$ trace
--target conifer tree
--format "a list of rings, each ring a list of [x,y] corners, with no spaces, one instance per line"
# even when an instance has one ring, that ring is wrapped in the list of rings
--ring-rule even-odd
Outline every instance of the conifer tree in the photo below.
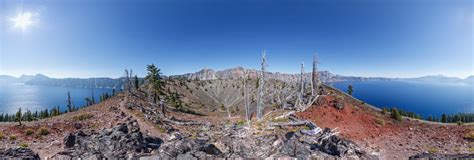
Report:
[[[348,87],[348,94],[352,96],[353,92],[353,86],[350,84]]]
[[[17,122],[19,122],[20,127],[22,125],[21,122],[22,114],[22,110],[23,109],[19,108],[16,114],[15,118]]]
[[[162,87],[162,83],[160,75],[161,74],[160,69],[159,69],[153,64],[149,65],[147,65],[147,76],[144,78],[147,80],[148,84],[148,95],[151,96],[150,98],[155,105],[159,99],[158,95],[161,91]]]
[[[446,123],[447,123],[447,118],[446,114],[442,114],[441,122]]]
[[[396,108],[392,108],[391,112],[392,116],[392,118],[394,118],[396,120],[401,122],[403,119],[402,120],[402,115],[400,113]]]
[[[136,74],[134,77],[134,86],[137,91],[139,88],[139,80]]]
[[[68,112],[72,112],[73,110],[72,102],[70,94],[70,93],[68,90],[67,97],[67,110]]]

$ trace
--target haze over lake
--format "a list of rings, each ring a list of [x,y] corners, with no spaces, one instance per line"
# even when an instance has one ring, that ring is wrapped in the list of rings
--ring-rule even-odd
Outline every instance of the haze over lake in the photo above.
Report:
[[[408,81],[397,80],[389,81],[380,81],[375,80],[371,81],[341,82],[333,84],[333,86],[347,93],[347,88],[349,84],[353,84],[354,91],[353,96],[370,104],[380,108],[385,107],[396,107],[407,111],[411,111],[420,114],[425,117],[430,115],[435,116],[440,116],[444,113],[448,114],[467,113],[474,113],[474,85],[462,83],[432,83]]]
[[[85,97],[91,97],[93,91],[96,102],[98,102],[101,94],[106,93],[112,93],[112,89],[98,88],[93,89],[87,88],[58,87],[36,85],[28,85],[21,83],[0,83],[0,113],[15,113],[20,106],[24,110],[28,109],[31,111],[38,111],[43,110],[47,108],[50,109],[55,106],[60,106],[61,110],[65,111],[67,96],[67,92],[70,91],[74,106],[76,107],[85,106]]]

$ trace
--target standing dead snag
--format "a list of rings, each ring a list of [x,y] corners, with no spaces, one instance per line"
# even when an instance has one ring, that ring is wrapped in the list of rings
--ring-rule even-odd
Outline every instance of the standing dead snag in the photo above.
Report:
[[[319,83],[317,69],[317,57],[315,53],[313,56],[313,65],[311,81],[312,96],[314,96],[318,94],[319,87]]]
[[[133,70],[129,69],[131,70],[126,69],[124,70],[125,74],[125,78],[126,82],[124,86],[124,89],[127,90],[128,93],[131,93],[131,90],[133,86],[131,79],[133,74]]]
[[[304,110],[310,106],[318,99],[319,95],[320,82],[318,78],[317,71],[317,58],[314,54],[313,59],[313,66],[312,70],[310,86],[311,88],[311,95],[306,95],[305,88],[306,81],[305,76],[304,67],[304,63],[301,64],[300,85],[300,92],[298,96],[295,104],[297,110]]]
[[[261,71],[261,72],[258,84],[258,94],[257,111],[257,119],[259,119],[259,120],[263,117],[264,107],[264,92],[265,88],[264,87],[265,79],[266,63],[266,53],[265,49],[262,53]]]
[[[246,114],[246,120],[248,125],[250,126],[250,106],[247,93],[247,87],[246,83],[247,79],[246,80],[247,71],[244,71],[244,75],[242,76],[243,82],[243,90],[244,102]]]
[[[305,74],[304,69],[304,64],[302,61],[301,65],[300,82],[299,81],[300,88],[300,92],[299,92],[297,100],[295,104],[297,109],[304,108],[302,107],[303,105],[301,104],[305,103],[302,101],[304,101],[305,85],[304,72]]]

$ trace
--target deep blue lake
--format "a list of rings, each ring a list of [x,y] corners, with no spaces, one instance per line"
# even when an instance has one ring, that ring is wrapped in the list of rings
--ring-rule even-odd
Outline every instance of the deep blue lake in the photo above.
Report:
[[[97,88],[93,89],[87,88],[77,88],[61,87],[57,87],[34,85],[28,85],[20,83],[8,83],[4,84],[0,84],[0,113],[15,113],[20,106],[24,111],[28,109],[31,111],[38,111],[43,110],[47,108],[50,109],[56,106],[60,106],[61,110],[65,110],[66,106],[67,96],[67,92],[70,91],[71,96],[74,106],[78,107],[86,105],[85,98],[87,97],[91,97],[93,91],[96,102],[98,102],[100,95],[106,92],[110,94],[112,93],[112,89]]]
[[[348,84],[353,84],[353,96],[370,104],[380,108],[385,107],[395,107],[420,114],[425,117],[430,115],[435,116],[440,116],[444,113],[448,114],[467,113],[474,113],[474,86],[466,84],[430,83],[398,80],[390,81],[380,81],[375,80],[371,81],[347,82],[338,82],[331,85],[347,93]]]

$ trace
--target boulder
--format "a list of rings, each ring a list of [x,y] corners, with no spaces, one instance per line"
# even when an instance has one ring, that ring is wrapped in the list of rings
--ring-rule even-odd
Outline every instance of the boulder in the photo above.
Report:
[[[62,159],[76,158],[87,159],[124,159],[137,158],[148,155],[153,151],[158,149],[163,142],[161,139],[155,137],[145,136],[140,131],[138,125],[135,121],[131,121],[126,124],[120,124],[110,129],[104,129],[96,133],[86,133],[81,130],[67,135],[64,139],[64,150],[53,156],[53,158]]]
[[[21,148],[11,148],[4,150],[0,149],[0,159],[15,159],[32,160],[40,160],[40,159],[39,155],[28,148],[24,148],[20,147]]]
[[[421,154],[414,155],[409,157],[410,160],[420,160],[443,159],[474,159],[474,154],[442,154],[424,153],[419,153]]]

